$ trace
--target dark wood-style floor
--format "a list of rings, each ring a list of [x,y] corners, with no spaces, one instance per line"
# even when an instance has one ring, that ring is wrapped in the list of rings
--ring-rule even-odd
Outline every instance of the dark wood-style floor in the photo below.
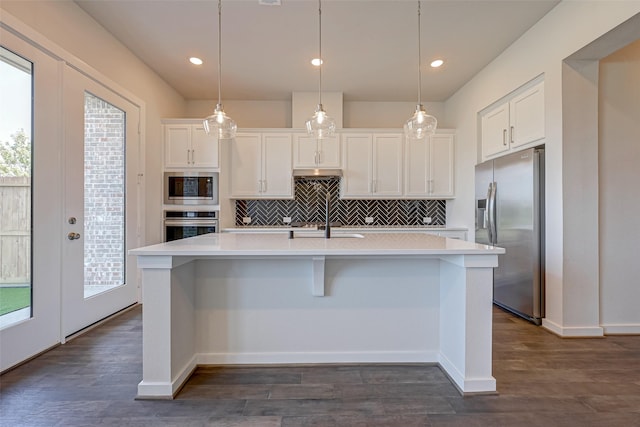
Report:
[[[0,377],[0,426],[8,426],[403,426],[554,426],[640,426],[640,337],[608,337],[604,339],[561,339],[540,328],[496,309],[494,313],[494,371],[499,395],[461,397],[438,367],[422,365],[377,365],[199,368],[174,401],[135,401],[136,387],[141,378],[141,311],[138,307]]]

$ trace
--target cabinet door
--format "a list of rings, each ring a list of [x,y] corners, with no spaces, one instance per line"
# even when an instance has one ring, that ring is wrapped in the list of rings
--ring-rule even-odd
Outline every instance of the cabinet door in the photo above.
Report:
[[[295,134],[294,139],[293,164],[294,168],[340,168],[340,139],[336,136],[320,140],[318,140],[305,134]]]
[[[165,125],[164,139],[164,166],[168,168],[179,167],[190,167],[191,155],[190,151],[191,141],[191,125],[186,124],[184,125]]]
[[[217,135],[213,134],[207,134],[202,125],[192,125],[191,144],[191,165],[195,167],[219,168],[219,143]]]
[[[542,139],[545,135],[544,122],[544,83],[539,84],[514,97],[510,103],[511,139],[511,146],[516,147]]]
[[[509,150],[509,104],[505,103],[482,115],[481,121],[482,133],[482,154],[484,158],[490,157],[496,154]]]
[[[377,196],[385,197],[402,195],[402,188],[403,136],[400,134],[373,134],[373,174],[372,193]]]
[[[324,168],[340,168],[341,164],[340,157],[340,138],[336,136],[331,137],[320,140],[319,144],[318,155],[319,167]]]
[[[287,133],[281,134],[262,134],[262,151],[263,155],[262,164],[262,196],[270,198],[289,198],[293,196],[292,160],[292,139],[291,134]]]
[[[262,178],[262,147],[260,134],[237,134],[235,140],[230,141],[231,161],[230,169],[231,179],[231,197],[236,198],[255,198],[261,196]]]
[[[372,171],[373,160],[372,139],[372,134],[342,134],[343,156],[343,177],[341,181],[343,198],[354,197],[366,197],[371,195],[373,178]]]
[[[454,197],[454,135],[432,135],[430,139],[430,154],[429,167],[430,175],[428,191],[429,196],[434,197]]]
[[[411,138],[407,138],[405,145],[405,196],[411,198],[417,197],[422,198],[427,196],[429,189],[429,181],[430,177],[429,164],[429,150],[430,144],[428,140],[423,139],[419,140]]]

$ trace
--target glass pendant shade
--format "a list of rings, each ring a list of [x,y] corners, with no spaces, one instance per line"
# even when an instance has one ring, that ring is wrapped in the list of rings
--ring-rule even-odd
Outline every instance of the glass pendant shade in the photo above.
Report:
[[[231,139],[236,137],[237,125],[235,121],[224,113],[221,98],[221,76],[222,72],[221,59],[221,39],[222,33],[221,29],[222,21],[222,9],[221,0],[218,0],[218,84],[218,102],[214,111],[213,114],[205,118],[203,122],[204,129],[207,134],[216,134],[219,139]]]
[[[219,139],[228,139],[235,138],[237,129],[236,123],[233,119],[226,115],[221,104],[217,104],[216,108],[213,114],[207,117],[203,122],[204,129],[207,134],[216,133]]]
[[[419,103],[413,116],[405,122],[404,129],[405,135],[409,138],[418,139],[422,139],[429,135],[433,135],[437,127],[437,119],[433,116],[427,114],[423,106]]]
[[[421,102],[422,83],[421,85],[421,29],[420,21],[421,13],[421,2],[418,0],[417,16],[418,20],[418,44],[418,101],[415,113],[413,115],[410,119],[405,122],[404,127],[404,132],[406,137],[411,139],[420,140],[426,137],[426,136],[434,134],[437,127],[437,119],[433,116],[427,114]]]
[[[327,115],[323,109],[321,104],[319,104],[314,115],[310,119],[306,121],[306,126],[308,134],[313,136],[317,139],[321,139],[329,137],[335,133],[336,125],[334,119]]]
[[[312,136],[318,140],[332,136],[335,132],[336,128],[335,120],[324,111],[322,104],[322,67],[323,63],[322,54],[322,15],[321,0],[318,0],[319,46],[319,54],[317,59],[318,65],[318,104],[314,114],[311,118],[305,122],[308,135]]]

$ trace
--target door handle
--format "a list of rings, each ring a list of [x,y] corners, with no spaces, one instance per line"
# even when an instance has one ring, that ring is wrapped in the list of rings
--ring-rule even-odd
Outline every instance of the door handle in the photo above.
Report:
[[[491,201],[493,184],[494,183],[490,182],[488,187],[486,199],[485,218],[486,227],[488,234],[488,239],[490,244],[494,243],[493,242],[492,227],[491,222],[492,218],[491,211]]]
[[[490,185],[490,198],[488,203],[489,215],[489,222],[491,241],[492,245],[498,244],[497,234],[496,213],[496,203],[497,183],[493,181]]]
[[[71,232],[67,234],[67,236],[69,240],[75,240],[80,239],[81,235],[79,233]]]

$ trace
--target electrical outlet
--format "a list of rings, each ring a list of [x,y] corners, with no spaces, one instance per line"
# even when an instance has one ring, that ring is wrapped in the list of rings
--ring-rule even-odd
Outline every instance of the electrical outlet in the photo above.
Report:
[[[243,223],[246,224],[250,224],[251,222],[251,217],[243,217]]]
[[[423,223],[426,224],[431,224],[432,220],[432,218],[430,217],[423,217]]]
[[[292,222],[291,217],[283,217],[283,223],[286,224],[290,224]]]
[[[370,224],[374,222],[374,218],[372,217],[365,217],[365,223]]]

